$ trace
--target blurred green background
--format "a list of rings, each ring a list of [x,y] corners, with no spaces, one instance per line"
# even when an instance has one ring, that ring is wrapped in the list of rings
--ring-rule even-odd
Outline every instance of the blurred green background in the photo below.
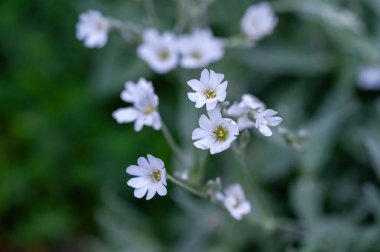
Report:
[[[380,2],[376,0],[351,1],[347,0],[280,0],[271,2],[279,18],[279,24],[273,35],[261,41],[253,48],[227,49],[225,59],[209,67],[223,73],[229,82],[228,98],[235,101],[245,92],[255,94],[270,107],[276,109],[285,120],[284,124],[293,135],[303,128],[307,133],[307,139],[301,151],[294,150],[279,133],[269,139],[253,133],[247,151],[247,159],[252,175],[251,181],[264,192],[266,206],[274,217],[292,224],[258,225],[260,205],[255,205],[256,195],[252,192],[247,193],[253,205],[253,213],[240,223],[231,218],[228,213],[169,184],[167,196],[149,201],[133,199],[132,189],[126,186],[125,167],[136,162],[137,158],[150,153],[164,160],[170,173],[182,168],[173,160],[170,149],[161,134],[148,127],[136,135],[131,125],[119,125],[110,117],[114,110],[125,105],[118,96],[126,81],[144,77],[153,81],[160,100],[161,115],[191,159],[202,154],[192,147],[191,132],[197,125],[199,113],[187,99],[186,80],[199,77],[201,71],[178,69],[164,75],[156,75],[135,55],[136,45],[125,43],[116,32],[110,35],[109,43],[102,49],[86,49],[75,37],[75,25],[81,12],[96,8],[108,16],[142,25],[146,24],[144,0],[85,1],[63,0],[10,0],[0,2],[0,251],[260,251],[380,251],[380,100],[379,91],[361,91],[356,84],[357,71],[363,64],[380,63]],[[239,33],[241,17],[248,6],[256,1],[217,0],[198,23],[210,25],[217,36],[228,37]],[[200,184],[219,175],[224,185],[243,180],[237,162],[231,152],[211,157],[207,160],[205,177],[195,177]],[[175,25],[177,2],[196,5],[199,1],[154,0],[161,30],[171,29]]]

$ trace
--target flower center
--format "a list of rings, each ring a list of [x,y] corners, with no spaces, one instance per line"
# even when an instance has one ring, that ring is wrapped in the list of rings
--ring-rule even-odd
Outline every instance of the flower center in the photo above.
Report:
[[[161,179],[161,171],[157,169],[153,171],[152,174],[151,178],[153,182],[159,182]]]
[[[155,112],[155,107],[154,106],[150,106],[150,107],[142,112],[146,115],[153,114],[151,113]]]
[[[191,57],[195,58],[193,59],[198,59],[198,60],[202,58],[202,54],[198,51],[194,51],[191,53]]]
[[[225,141],[227,139],[228,135],[228,130],[224,127],[220,125],[218,126],[217,126],[213,132],[215,138],[219,141]]]
[[[211,99],[216,97],[216,91],[213,89],[208,89],[204,92],[204,96],[205,95],[207,99]]]
[[[160,54],[158,55],[161,60],[164,61],[168,59],[169,57],[170,56],[168,51],[166,50],[162,50],[158,53]]]

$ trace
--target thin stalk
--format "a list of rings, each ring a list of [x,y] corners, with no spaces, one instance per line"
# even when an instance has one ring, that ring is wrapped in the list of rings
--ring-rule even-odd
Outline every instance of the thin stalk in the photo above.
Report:
[[[173,176],[169,175],[171,174],[166,174],[168,179],[169,180],[175,184],[192,193],[200,197],[207,199],[207,194],[204,192],[196,188],[189,185]]]
[[[178,146],[175,141],[169,130],[164,122],[162,122],[162,125],[161,130],[164,136],[170,147],[178,159],[183,165],[187,167],[188,166],[183,154]]]

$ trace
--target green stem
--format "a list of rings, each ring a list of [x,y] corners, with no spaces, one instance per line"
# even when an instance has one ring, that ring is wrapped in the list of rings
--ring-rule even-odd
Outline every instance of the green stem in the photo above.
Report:
[[[175,184],[192,193],[200,197],[207,199],[207,194],[205,192],[198,190],[198,189],[191,186],[187,184],[179,179],[175,177],[170,175],[171,174],[166,174],[168,179],[169,180]]]
[[[164,122],[162,122],[162,125],[161,130],[164,136],[170,147],[178,159],[183,165],[187,167],[188,166],[183,154],[178,146],[175,142],[173,137]]]
[[[158,19],[156,14],[154,5],[153,0],[145,0],[144,3],[147,14],[149,18],[149,25],[153,27],[158,25]]]

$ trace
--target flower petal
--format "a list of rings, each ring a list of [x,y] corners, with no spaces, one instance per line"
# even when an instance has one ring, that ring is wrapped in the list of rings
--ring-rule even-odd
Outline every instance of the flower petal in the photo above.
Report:
[[[212,137],[206,137],[208,138],[204,138],[199,140],[195,142],[194,141],[194,146],[195,146],[200,149],[205,150],[210,148],[211,146],[215,141]]]
[[[127,167],[126,172],[128,174],[134,176],[148,176],[150,175],[150,171],[148,169],[141,167],[140,167],[136,165],[131,165]]]
[[[148,186],[146,186],[144,187],[135,189],[134,192],[134,196],[137,198],[142,198],[146,193],[148,189]]]
[[[148,161],[145,157],[139,157],[137,161],[138,166],[148,169],[150,169],[151,166],[150,165]]]
[[[147,186],[153,182],[149,176],[145,176],[143,177],[138,177],[132,178],[127,181],[127,185],[128,185],[134,188],[141,188]]]
[[[147,155],[151,168],[154,169],[162,169],[164,166],[164,162],[162,160],[155,157],[149,154]]]
[[[216,109],[213,109],[209,111],[208,110],[208,115],[210,119],[211,122],[215,123],[219,121],[222,117],[221,112],[218,108],[214,108]]]
[[[201,82],[199,80],[193,79],[187,82],[187,83],[194,91],[201,92],[205,89],[205,85]]]
[[[167,194],[167,190],[165,186],[162,184],[160,183],[158,184],[156,190],[157,188],[157,193],[161,196],[165,196]]]
[[[208,137],[212,137],[212,132],[201,128],[196,128],[192,133],[192,140],[196,140]]]
[[[200,119],[199,120],[199,124],[201,128],[207,130],[212,131],[214,127],[214,125],[205,115],[201,115]]]
[[[156,185],[153,185],[148,188],[148,192],[146,198],[146,200],[150,200],[155,195],[157,191],[156,189]]]
[[[268,126],[266,125],[261,124],[258,128],[262,135],[267,136],[271,136],[272,134],[272,132]]]
[[[272,117],[268,119],[268,125],[271,126],[276,126],[280,124],[283,120],[281,117],[275,116],[277,117]]]
[[[210,81],[210,77],[209,72],[207,69],[204,69],[201,73],[200,81],[205,84],[208,85]]]
[[[131,107],[127,107],[129,108],[121,108],[114,111],[112,115],[115,120],[119,123],[128,123],[134,121],[138,117],[139,113],[137,110]]]

